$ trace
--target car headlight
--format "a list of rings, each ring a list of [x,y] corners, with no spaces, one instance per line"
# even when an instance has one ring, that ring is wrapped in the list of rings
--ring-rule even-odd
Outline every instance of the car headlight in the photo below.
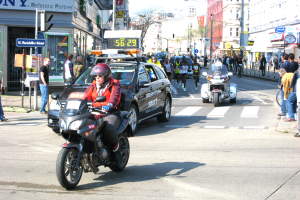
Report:
[[[69,129],[72,130],[78,130],[81,124],[82,124],[82,120],[77,120],[73,121],[69,126]]]
[[[52,100],[49,107],[50,110],[60,110],[60,106],[57,100]]]

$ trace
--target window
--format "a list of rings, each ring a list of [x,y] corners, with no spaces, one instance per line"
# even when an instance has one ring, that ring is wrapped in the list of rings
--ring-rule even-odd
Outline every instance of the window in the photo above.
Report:
[[[158,78],[155,72],[155,71],[151,65],[146,65],[145,68],[146,66],[146,70],[151,81],[152,82],[156,81],[157,79],[158,81]]]
[[[230,28],[230,36],[232,36],[232,28]]]
[[[158,76],[160,79],[164,79],[167,78],[165,72],[159,67],[154,68],[156,69]]]
[[[239,28],[236,28],[236,37],[240,36],[239,35]]]
[[[238,8],[236,11],[236,19],[239,19],[240,10]]]
[[[149,77],[146,71],[143,66],[140,66],[139,68],[138,81],[141,82],[149,82]]]

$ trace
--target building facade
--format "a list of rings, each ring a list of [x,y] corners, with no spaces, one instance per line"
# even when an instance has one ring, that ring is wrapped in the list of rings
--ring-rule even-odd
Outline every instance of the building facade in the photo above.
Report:
[[[100,11],[100,1],[88,0],[66,0],[62,1],[58,0],[19,0],[11,1],[5,0],[0,2],[0,76],[2,76],[4,87],[9,90],[18,90],[21,85],[21,68],[14,67],[14,55],[20,53],[31,54],[35,54],[34,48],[22,48],[16,46],[16,38],[35,38],[36,9],[39,11],[44,10],[48,16],[52,13],[53,17],[50,22],[54,24],[50,30],[38,33],[38,39],[46,39],[46,45],[42,49],[38,49],[36,53],[51,59],[50,72],[50,84],[63,84],[63,66],[66,56],[70,54],[85,56],[89,50],[102,47],[102,28],[104,19],[102,17],[104,12],[109,11]]]
[[[267,59],[274,55],[278,56],[284,52],[287,53],[292,53],[296,54],[296,57],[300,56],[300,52],[298,46],[300,42],[299,40],[300,24],[300,15],[298,11],[300,8],[300,2],[296,0],[280,0],[276,1],[268,0],[260,1],[262,0],[251,0],[249,6],[249,40],[254,41],[254,45],[251,49],[252,52],[257,54],[267,54]],[[255,56],[257,60],[258,56]]]

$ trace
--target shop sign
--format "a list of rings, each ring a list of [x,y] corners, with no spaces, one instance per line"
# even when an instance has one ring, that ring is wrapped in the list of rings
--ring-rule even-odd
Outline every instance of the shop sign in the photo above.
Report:
[[[285,42],[289,44],[296,43],[296,38],[293,34],[289,34],[285,36]]]
[[[73,12],[74,4],[75,0],[62,0],[64,1],[58,0],[0,0],[0,10],[2,9],[15,10],[36,10],[36,9],[49,11],[56,12]]]
[[[285,31],[285,26],[277,26],[275,29],[275,33],[284,33]]]

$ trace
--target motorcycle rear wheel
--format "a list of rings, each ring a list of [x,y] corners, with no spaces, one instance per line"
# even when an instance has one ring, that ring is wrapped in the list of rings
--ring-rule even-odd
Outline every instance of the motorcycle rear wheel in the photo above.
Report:
[[[119,138],[119,149],[117,152],[113,153],[112,162],[109,166],[109,167],[112,171],[119,172],[123,171],[123,170],[126,166],[128,162],[130,153],[130,149],[129,142],[127,137],[123,135],[120,135]]]
[[[76,160],[78,156],[79,153],[77,149],[73,148],[63,148],[59,153],[56,163],[56,172],[57,178],[59,182],[62,186],[68,190],[73,189],[76,187],[80,180],[83,172],[83,169],[81,165],[77,166],[76,165]]]

